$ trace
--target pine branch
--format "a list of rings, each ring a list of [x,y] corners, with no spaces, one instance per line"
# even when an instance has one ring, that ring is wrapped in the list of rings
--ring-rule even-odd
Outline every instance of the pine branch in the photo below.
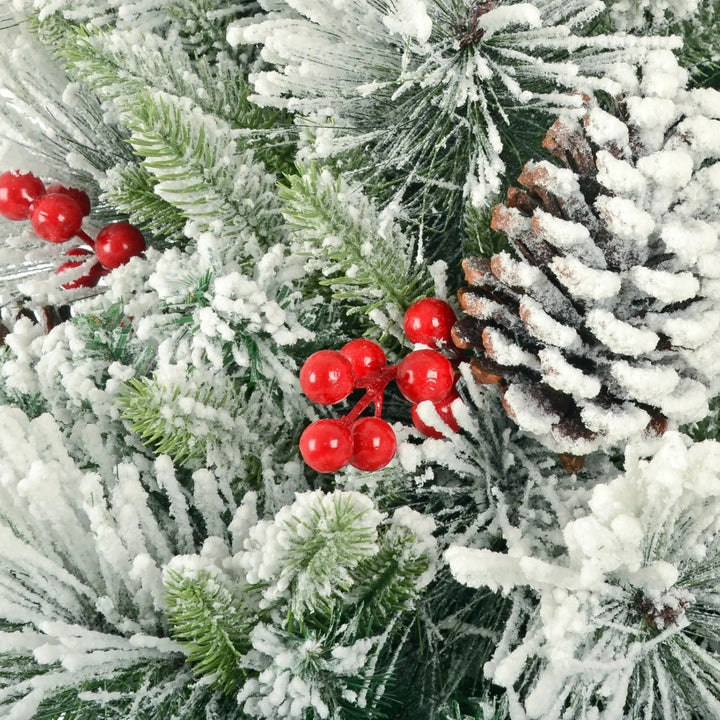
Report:
[[[237,262],[246,263],[259,259],[263,248],[275,243],[282,238],[281,218],[276,205],[273,180],[255,160],[251,152],[237,150],[237,136],[226,124],[214,117],[203,113],[188,100],[163,93],[146,92],[138,94],[123,110],[123,121],[131,132],[130,144],[144,158],[142,165],[158,180],[155,191],[159,196],[179,209],[192,224],[195,237],[205,232],[222,229],[224,241],[237,253]]]
[[[242,605],[218,579],[205,572],[192,577],[169,571],[166,580],[167,600],[172,636],[184,644],[188,650],[190,661],[194,663],[195,672],[200,675],[210,675],[214,677],[213,684],[227,694],[232,694],[242,685],[247,676],[241,665],[240,659],[251,647],[248,636],[257,619],[248,614]]]
[[[220,436],[232,431],[234,425],[232,415],[225,407],[228,403],[228,393],[219,397],[215,387],[198,388],[191,397],[180,387],[163,387],[155,379],[146,378],[132,378],[117,399],[124,419],[131,423],[131,428],[158,454],[168,454],[179,467],[193,460],[205,460],[209,445],[217,443]]]
[[[155,193],[155,188],[158,182],[152,174],[141,165],[130,163],[121,163],[110,169],[102,182],[103,190],[102,201],[109,206],[126,215],[129,221],[153,235],[153,247],[160,247],[164,244],[182,244],[186,242],[184,231],[187,219],[175,206]]]
[[[150,88],[180,97],[186,97],[206,113],[217,116],[235,128],[271,128],[279,118],[279,112],[262,110],[248,101],[248,89],[243,77],[243,70],[226,57],[214,62],[204,54],[194,61],[174,37],[168,38],[153,34],[143,35],[133,31],[101,31],[69,22],[56,15],[37,25],[39,36],[47,44],[68,64],[73,73],[96,92],[103,101],[117,103],[122,106],[132,101],[134,97]]]
[[[341,177],[336,179],[327,171],[312,165],[307,168],[298,168],[298,174],[286,178],[288,185],[280,188],[283,212],[293,234],[299,252],[308,255],[307,269],[319,285],[330,289],[333,300],[347,307],[347,313],[365,318],[377,309],[392,320],[398,319],[412,302],[430,293],[432,285],[426,266],[413,260],[413,245],[390,215],[381,215],[359,189],[348,185]]]
[[[168,720],[243,720],[242,714],[233,698],[228,698],[204,684],[196,681],[183,658],[174,663],[142,663],[119,671],[112,676],[98,680],[83,682],[54,694],[43,701],[33,716],[33,720],[96,720],[101,717],[105,720]]]
[[[351,591],[345,601],[348,609],[357,610],[357,621],[364,635],[370,635],[385,626],[391,618],[412,608],[412,602],[418,595],[418,583],[422,575],[429,571],[431,561],[428,555],[417,546],[418,538],[406,527],[391,526],[381,537],[379,550],[375,555],[364,560],[351,572],[356,586]]]
[[[261,10],[259,3],[255,0],[172,0],[167,3],[166,11],[172,18],[185,47],[194,57],[214,60],[226,53],[228,49],[225,40],[228,24],[239,17],[253,16]]]

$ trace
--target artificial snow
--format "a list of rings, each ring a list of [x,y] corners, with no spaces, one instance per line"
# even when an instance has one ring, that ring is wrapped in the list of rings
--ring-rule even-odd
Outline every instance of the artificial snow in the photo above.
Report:
[[[646,328],[639,328],[619,319],[607,310],[596,308],[587,313],[586,324],[589,330],[605,345],[616,354],[634,356],[644,355],[654,350],[660,340],[656,333]]]

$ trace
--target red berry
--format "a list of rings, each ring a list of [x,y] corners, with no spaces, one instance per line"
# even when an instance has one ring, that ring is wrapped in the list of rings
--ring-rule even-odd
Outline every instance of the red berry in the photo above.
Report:
[[[446,345],[451,344],[450,333],[456,319],[455,313],[448,303],[437,298],[425,298],[414,303],[406,312],[404,318],[404,326],[405,334],[412,343],[420,343],[434,347],[442,343]]]
[[[350,460],[353,450],[353,439],[349,428],[342,421],[334,419],[323,419],[312,423],[304,430],[300,438],[299,445],[302,457],[310,467],[319,472],[334,472],[342,468]]]
[[[378,417],[362,417],[352,425],[352,440],[353,446],[350,464],[361,470],[370,471],[381,469],[387,465],[395,455],[396,447],[396,435],[390,424]]]
[[[351,362],[339,352],[331,350],[321,350],[311,355],[301,369],[299,378],[302,390],[311,401],[326,405],[333,404],[342,400],[350,394],[354,387],[354,377]]]
[[[410,353],[399,363],[396,381],[401,392],[410,402],[417,403],[423,400],[428,400],[435,402],[442,400],[450,393],[454,382],[454,372],[451,362],[444,356],[435,350],[421,349]]]
[[[146,248],[145,239],[138,228],[128,223],[120,222],[107,225],[98,233],[95,243],[95,252],[100,262],[105,268],[114,269],[127,263],[132,257],[139,256]]]
[[[106,272],[102,266],[96,261],[87,273],[74,280],[62,284],[63,288],[69,290],[83,287],[86,288],[94,287]],[[68,270],[81,266],[88,257],[94,255],[91,251],[80,248],[73,248],[65,253],[65,256],[78,257],[82,257],[83,260],[68,261],[59,266],[56,273],[59,275]]]
[[[11,220],[23,220],[28,218],[30,214],[30,205],[45,192],[45,187],[41,180],[31,173],[22,173],[18,171],[8,171],[0,174],[0,215]]]
[[[91,204],[89,196],[83,191],[79,189],[70,187],[66,187],[58,183],[52,183],[46,190],[47,193],[56,193],[65,195],[70,197],[76,201],[81,210],[83,217],[85,217],[89,215],[91,211]]]
[[[440,417],[454,434],[459,431],[459,426],[453,414],[451,405],[454,400],[459,397],[457,392],[453,391],[444,399],[434,403],[435,409]],[[435,438],[440,438],[447,437],[442,432],[427,424],[419,417],[417,403],[411,407],[411,415],[414,426],[423,434],[428,437]]]
[[[30,216],[32,228],[38,236],[50,242],[57,243],[64,242],[71,238],[80,230],[83,218],[81,209],[75,200],[68,196],[58,193],[53,193],[40,196],[33,202]]]
[[[359,338],[351,341],[341,348],[340,353],[348,359],[351,363],[355,379],[358,380],[365,379],[377,374],[381,369],[387,365],[387,359],[385,354],[381,347],[376,343],[370,340]]]

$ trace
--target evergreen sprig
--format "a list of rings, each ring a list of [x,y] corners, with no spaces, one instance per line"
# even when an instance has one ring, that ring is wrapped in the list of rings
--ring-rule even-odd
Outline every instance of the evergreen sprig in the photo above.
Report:
[[[148,170],[139,164],[126,162],[118,164],[109,170],[103,181],[103,202],[128,216],[129,221],[151,234],[153,238],[153,247],[160,248],[165,244],[181,244],[186,242],[184,231],[187,219],[175,206],[155,193],[155,188],[158,182]]]
[[[214,676],[214,685],[229,695],[240,688],[246,676],[239,659],[250,649],[249,633],[257,620],[223,584],[221,580],[205,572],[190,576],[168,570],[165,586],[172,636],[184,644],[197,674]]]
[[[180,387],[165,387],[150,377],[130,378],[118,398],[118,402],[123,418],[130,423],[131,430],[139,434],[145,444],[151,447],[158,454],[168,454],[177,465],[183,465],[192,460],[204,460],[209,445],[217,440],[219,433],[228,432],[231,416],[226,407],[229,395],[218,396],[215,388],[211,387],[196,390],[192,398],[185,395]],[[187,414],[188,399],[192,407],[192,414]],[[199,408],[203,410],[203,417],[199,418],[196,414]]]
[[[392,617],[412,608],[412,602],[418,595],[418,583],[422,575],[427,572],[430,566],[430,557],[417,547],[417,538],[408,528],[392,526],[381,534],[379,550],[376,554],[360,562],[352,572],[355,584],[346,601],[348,607],[352,609],[363,632],[368,635],[385,627]]]
[[[84,342],[84,353],[89,357],[105,360],[108,364],[115,362],[125,365],[133,365],[140,374],[153,362],[151,349],[137,339],[135,326],[125,311],[123,303],[115,302],[100,311],[79,314],[72,318],[72,322],[77,327]]]
[[[399,318],[411,303],[431,292],[432,283],[426,265],[413,257],[416,248],[413,242],[403,234],[397,222],[391,216],[383,217],[357,187],[350,186],[341,176],[336,178],[327,170],[312,164],[308,167],[298,167],[298,173],[287,178],[287,186],[280,187],[283,212],[300,251],[309,257],[307,267],[320,287],[329,287],[333,299],[347,308],[347,313],[366,323],[374,310],[380,310],[392,319]]]
[[[195,680],[185,658],[180,658],[174,662],[143,662],[119,671],[111,677],[82,682],[76,686],[65,688],[44,700],[33,715],[33,720],[97,720],[101,717],[105,720],[152,720],[194,720],[201,717],[205,720],[243,720],[243,716],[233,699],[210,687]]]
[[[161,92],[146,91],[135,96],[132,103],[124,107],[122,119],[131,132],[130,144],[143,159],[142,164],[157,180],[154,192],[180,210],[188,220],[193,220],[195,236],[208,231],[222,231],[224,240],[236,251],[236,261],[248,263],[259,258],[262,250],[283,238],[282,222],[274,192],[274,179],[254,158],[252,152],[238,149],[238,135],[223,121],[204,112],[187,99]]]
[[[376,552],[377,531],[373,520],[376,513],[369,504],[359,504],[355,495],[348,493],[335,493],[330,496],[330,502],[315,502],[297,513],[291,513],[282,520],[282,526],[287,536],[283,558],[282,576],[290,588],[290,609],[293,616],[299,617],[321,613],[328,617],[332,616],[336,604],[353,584],[352,573],[359,563]]]

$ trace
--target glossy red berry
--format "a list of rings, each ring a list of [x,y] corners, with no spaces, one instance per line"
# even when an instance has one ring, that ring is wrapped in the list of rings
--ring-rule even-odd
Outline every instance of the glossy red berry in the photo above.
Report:
[[[353,454],[353,439],[349,428],[342,421],[334,419],[323,419],[312,423],[304,430],[300,438],[299,445],[301,454],[304,460],[310,467],[319,472],[335,472],[347,464]]]
[[[354,377],[351,362],[338,351],[330,350],[321,350],[311,355],[301,369],[299,378],[302,390],[311,401],[326,405],[333,404],[342,400],[348,396],[354,388]]]
[[[62,284],[63,288],[68,290],[80,288],[88,288],[95,287],[106,271],[102,267],[96,260],[87,273],[74,280]],[[89,257],[95,255],[91,251],[80,248],[73,248],[65,253],[65,256],[80,258],[77,260],[72,260],[65,262],[58,267],[57,274],[61,275],[65,272],[81,266]]]
[[[146,248],[145,239],[138,228],[128,223],[120,222],[107,225],[98,233],[95,243],[95,252],[100,262],[105,268],[114,269],[127,263],[132,257],[139,256]]]
[[[375,375],[383,368],[387,365],[387,359],[385,354],[381,347],[376,343],[370,340],[359,338],[351,341],[341,348],[340,353],[348,359],[351,363],[355,379],[358,380],[366,379]]]
[[[440,417],[454,434],[459,431],[459,426],[451,408],[452,402],[459,397],[458,392],[453,391],[444,399],[433,404]],[[411,409],[411,415],[414,426],[425,436],[438,439],[446,436],[442,432],[427,424],[419,417],[418,405],[414,404]]]
[[[450,333],[456,319],[455,313],[448,303],[438,298],[426,298],[418,301],[409,307],[404,316],[404,331],[409,340],[413,343],[420,343],[434,347],[442,344],[447,345],[451,344]]]
[[[75,200],[80,208],[83,216],[85,217],[89,215],[91,211],[91,202],[89,196],[82,190],[75,188],[63,186],[59,183],[52,183],[46,190],[47,193],[56,193],[68,196]]]
[[[76,201],[69,196],[57,193],[43,195],[35,200],[32,205],[30,217],[32,228],[38,236],[50,242],[57,243],[65,242],[71,238],[80,230],[83,218],[81,210]]]
[[[18,171],[8,171],[0,174],[0,215],[11,220],[23,220],[29,217],[31,204],[39,197],[45,193],[45,187],[41,180],[31,173],[22,173]]]
[[[352,440],[353,446],[350,464],[361,470],[372,471],[383,468],[391,461],[395,454],[397,442],[394,430],[390,424],[378,417],[362,417],[352,425]]]
[[[416,403],[426,400],[437,402],[447,397],[453,387],[454,379],[454,371],[451,363],[445,356],[435,350],[421,349],[410,353],[399,364],[396,380],[399,390],[411,403]]]

